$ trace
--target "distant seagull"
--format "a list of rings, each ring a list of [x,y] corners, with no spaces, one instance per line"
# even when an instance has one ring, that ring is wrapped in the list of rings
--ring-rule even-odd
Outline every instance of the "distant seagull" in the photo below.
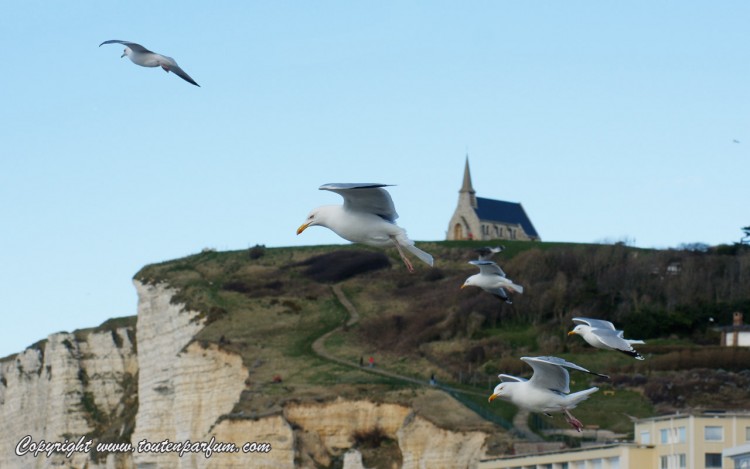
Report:
[[[396,225],[395,221],[398,217],[392,200],[388,192],[383,188],[389,185],[383,184],[340,183],[320,185],[319,189],[335,192],[344,198],[344,205],[325,205],[312,210],[303,224],[297,230],[298,235],[311,226],[324,226],[348,241],[379,247],[395,245],[409,272],[415,269],[401,248],[406,249],[428,265],[433,266],[433,256],[415,247],[413,241],[408,238],[404,229]]]
[[[484,261],[490,260],[492,256],[496,253],[502,252],[506,248],[502,246],[490,247],[483,247],[474,250],[478,255],[478,259]]]
[[[739,140],[735,139],[734,138],[733,143],[739,144],[740,142]]]
[[[498,297],[507,303],[512,305],[512,301],[505,290],[507,288],[519,293],[523,293],[523,287],[514,283],[506,277],[505,272],[494,262],[487,260],[473,260],[468,262],[480,268],[480,272],[467,278],[465,282],[460,288],[462,289],[468,286],[475,286],[481,288],[489,293]]]
[[[189,83],[201,87],[190,76],[179,67],[174,59],[151,51],[136,43],[118,40],[109,40],[102,43],[98,46],[116,43],[126,45],[122,57],[128,56],[131,61],[136,64],[145,67],[161,67],[167,72],[172,72]]]
[[[573,318],[573,322],[578,325],[567,334],[570,335],[580,335],[587,343],[596,348],[618,351],[640,360],[645,359],[631,346],[634,344],[644,344],[645,342],[641,340],[629,340],[623,338],[623,331],[618,331],[611,322],[604,320],[585,318]]]
[[[595,373],[558,357],[544,356],[542,357],[524,357],[520,359],[530,365],[534,370],[533,374],[529,380],[505,374],[500,374],[501,383],[497,385],[488,400],[490,402],[497,398],[508,401],[520,408],[549,415],[553,412],[563,412],[568,423],[580,433],[583,427],[582,423],[573,416],[569,410],[574,408],[599,389],[596,387],[570,394],[568,368],[607,378],[608,376]]]

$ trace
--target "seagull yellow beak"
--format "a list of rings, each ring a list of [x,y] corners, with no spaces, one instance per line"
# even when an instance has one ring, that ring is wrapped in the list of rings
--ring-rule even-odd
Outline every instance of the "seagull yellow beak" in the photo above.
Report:
[[[297,230],[297,235],[301,234],[304,230],[310,226],[310,223],[304,223],[306,224],[302,224]]]
[[[569,331],[567,335],[569,336],[577,334],[577,332],[575,331]]]
[[[490,397],[489,395],[488,402],[490,402],[490,403],[498,397],[499,397],[499,394],[497,393],[493,393]]]
[[[466,287],[466,284],[462,284],[460,288],[460,289],[464,289],[462,288]]]

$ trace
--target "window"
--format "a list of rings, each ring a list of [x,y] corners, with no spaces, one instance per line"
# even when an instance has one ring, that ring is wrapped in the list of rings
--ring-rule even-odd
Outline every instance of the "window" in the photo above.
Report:
[[[669,460],[668,456],[661,456],[660,459],[660,469],[669,469],[669,468],[668,464]]]
[[[750,441],[750,427],[746,427],[745,430],[745,439],[746,441]]]
[[[686,454],[683,453],[678,455],[679,467],[679,469],[684,469],[687,467],[686,460]]]
[[[619,457],[612,457],[608,459],[609,468],[612,469],[620,469],[620,461]]]
[[[704,433],[705,441],[723,441],[723,427],[717,426],[705,426]]]
[[[661,444],[665,444],[669,443],[669,429],[661,429],[660,432],[660,442]]]
[[[686,441],[686,427],[682,426],[678,427],[677,431],[678,435],[678,442],[681,443],[685,443]]]
[[[646,445],[651,444],[650,433],[649,431],[641,431],[640,436],[640,442],[641,444]]]
[[[722,467],[722,453],[705,453],[705,465],[706,469],[716,469]]]
[[[602,469],[602,459],[593,459],[595,460],[591,460],[591,465],[592,469]]]

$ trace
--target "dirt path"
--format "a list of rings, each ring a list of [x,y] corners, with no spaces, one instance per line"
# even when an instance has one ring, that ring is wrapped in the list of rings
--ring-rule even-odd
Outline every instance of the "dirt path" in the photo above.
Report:
[[[340,284],[332,285],[332,290],[338,300],[349,313],[349,318],[345,324],[321,336],[313,342],[312,347],[315,354],[327,360],[346,366],[356,368],[362,371],[388,377],[415,384],[434,387],[444,391],[455,397],[455,394],[467,394],[483,396],[487,394],[452,388],[442,385],[432,385],[428,380],[422,380],[376,368],[362,366],[358,363],[336,357],[325,349],[325,342],[331,335],[344,329],[356,325],[360,319],[358,311],[341,289]],[[532,431],[528,425],[529,412],[520,410],[514,418],[512,432],[529,441],[544,441],[541,437]]]

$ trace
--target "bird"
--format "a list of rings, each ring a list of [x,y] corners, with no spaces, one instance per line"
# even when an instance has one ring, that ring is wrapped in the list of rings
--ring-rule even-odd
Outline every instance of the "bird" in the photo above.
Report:
[[[567,333],[570,335],[580,335],[587,343],[596,348],[611,350],[615,350],[643,361],[644,357],[637,352],[632,346],[634,344],[644,344],[644,340],[634,340],[624,339],[623,335],[623,331],[616,330],[615,326],[610,322],[605,320],[586,318],[573,318],[573,322],[577,324],[574,329]]]
[[[487,260],[472,260],[468,262],[479,267],[480,272],[467,278],[464,283],[460,288],[462,289],[468,286],[475,286],[481,288],[489,293],[498,297],[503,300],[508,304],[512,304],[512,301],[505,289],[509,289],[521,294],[523,293],[523,286],[514,283],[506,277],[505,272],[494,262]]]
[[[474,250],[478,255],[478,260],[489,260],[496,253],[502,252],[506,247],[501,245],[502,246],[490,247],[483,247]]]
[[[184,80],[196,86],[201,86],[196,82],[184,71],[179,67],[173,58],[156,53],[149,50],[139,44],[127,41],[117,40],[108,40],[101,43],[99,47],[103,45],[116,43],[126,45],[121,58],[127,56],[135,64],[145,67],[160,67],[167,72],[172,72]]]
[[[331,183],[322,185],[318,189],[334,192],[342,196],[344,200],[344,205],[326,205],[315,208],[310,212],[305,221],[297,230],[297,236],[311,226],[322,226],[328,228],[341,237],[349,241],[377,247],[384,247],[395,245],[409,272],[414,272],[414,267],[404,252],[404,248],[428,265],[433,266],[433,256],[415,247],[413,241],[408,238],[405,230],[394,223],[398,217],[390,194],[384,188],[392,185],[375,183]]]
[[[583,427],[582,423],[569,412],[596,391],[598,387],[593,387],[585,390],[570,394],[568,368],[584,372],[605,378],[609,376],[593,372],[561,358],[550,356],[540,357],[525,357],[519,358],[533,368],[533,374],[529,380],[505,374],[498,375],[501,380],[487,400],[491,402],[497,398],[508,401],[518,407],[529,411],[543,413],[550,416],[550,412],[563,412],[568,423],[580,433]]]

